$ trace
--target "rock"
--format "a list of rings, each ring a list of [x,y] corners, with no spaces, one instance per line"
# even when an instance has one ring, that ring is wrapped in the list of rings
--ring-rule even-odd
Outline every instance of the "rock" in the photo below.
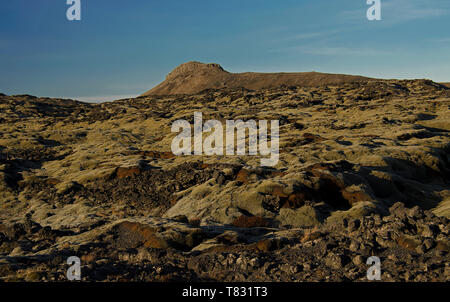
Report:
[[[423,210],[422,210],[417,206],[416,206],[407,211],[408,216],[417,221],[417,220],[422,219],[425,217]]]
[[[248,183],[250,175],[250,172],[247,170],[243,168],[237,173],[235,181],[239,182],[243,184],[244,184]]]
[[[410,281],[414,280],[415,276],[414,274],[408,271],[406,271],[404,275],[405,282],[406,281]]]
[[[402,219],[406,218],[408,214],[408,210],[405,207],[403,203],[399,202],[397,202],[389,209],[390,213],[395,217]]]
[[[323,214],[316,208],[312,206],[306,205],[298,209],[281,208],[278,215],[277,219],[281,224],[282,226],[301,227],[311,227],[315,226],[320,225],[323,220]]]
[[[23,249],[19,246],[15,248],[10,252],[9,257],[16,257],[24,255],[25,251],[24,253]]]
[[[7,225],[0,224],[0,233],[2,233],[8,240],[15,241],[19,240],[22,236],[26,235],[27,233],[23,224],[19,223],[15,223],[15,224],[7,226]]]
[[[273,239],[265,239],[261,240],[256,243],[256,248],[260,251],[264,252],[268,252],[280,249],[281,247],[282,249],[282,244],[281,240],[271,238]]]
[[[359,255],[355,257],[354,257],[352,261],[356,266],[360,266],[364,264],[365,262],[365,260],[363,256]]]
[[[189,248],[193,249],[192,248],[202,243],[205,238],[207,238],[206,234],[201,230],[200,229],[189,233],[186,237],[186,244]]]
[[[349,219],[343,218],[341,222],[342,223],[342,227],[347,228],[348,226],[348,220]]]
[[[264,218],[256,216],[251,216],[251,217],[243,215],[233,220],[232,225],[237,227],[244,228],[265,227],[269,226],[269,221]]]
[[[156,228],[146,225],[134,222],[125,221],[115,226],[113,230],[119,237],[115,240],[115,244],[120,248],[127,249],[131,248],[135,248],[149,241],[148,245],[152,245],[154,243],[156,246],[158,243],[158,239],[159,238],[155,237]]]
[[[424,225],[422,231],[422,236],[432,238],[436,238],[436,237],[439,233],[439,227],[435,225]]]
[[[396,239],[398,245],[404,248],[411,250],[415,250],[421,245],[419,241],[415,238],[409,236],[403,235]]]
[[[348,224],[348,228],[350,232],[354,232],[354,231],[358,230],[361,224],[359,219],[352,219]]]
[[[351,206],[359,202],[369,201],[373,201],[373,199],[369,194],[362,190],[354,191],[350,191],[346,189],[342,190],[342,197],[348,201]]]
[[[259,259],[260,258],[254,258],[250,259],[249,263],[250,267],[255,268],[256,268],[260,267],[261,263]]]
[[[417,253],[422,254],[426,253],[427,249],[425,245],[424,244],[420,244],[422,245],[417,246],[415,250],[416,250]]]
[[[318,239],[322,238],[326,235],[325,234],[319,231],[315,230],[310,230],[312,231],[307,231],[304,235],[300,240],[301,243],[305,243],[317,240]]]
[[[448,242],[447,240],[447,242],[440,240],[438,242],[437,240],[436,249],[437,249],[441,251],[448,252],[450,252],[450,246]]]
[[[196,227],[200,226],[201,222],[201,218],[194,218],[189,220],[189,224]]]
[[[61,183],[61,180],[53,178],[48,178],[46,181],[47,184],[53,186],[55,186]]]
[[[354,240],[352,240],[350,245],[349,248],[350,250],[354,252],[358,251],[360,246],[359,242],[358,242]]]
[[[325,261],[326,265],[332,268],[337,270],[343,268],[343,267],[346,263],[345,258],[343,255],[333,254],[335,253],[329,253],[329,254],[325,256]]]
[[[180,215],[170,218],[174,221],[182,223],[189,223],[189,222],[188,218],[184,215]]]
[[[141,174],[142,171],[141,171],[140,167],[136,166],[137,167],[121,167],[117,168],[115,173],[116,177],[120,179],[124,178],[133,177],[137,175]]]
[[[96,262],[96,255],[94,254],[88,254],[81,256],[81,258],[80,259],[83,264],[88,264],[94,262]]]
[[[148,240],[145,241],[144,246],[148,248],[163,249],[167,249],[169,246],[168,242],[164,239],[155,234],[153,234],[149,236]]]
[[[424,248],[425,246],[426,250],[428,250],[432,249],[436,244],[434,240],[432,239],[425,239],[423,242]]]
[[[29,273],[28,271],[25,277],[25,280],[28,282],[37,282],[41,281],[42,277],[40,272],[34,271],[30,271]]]

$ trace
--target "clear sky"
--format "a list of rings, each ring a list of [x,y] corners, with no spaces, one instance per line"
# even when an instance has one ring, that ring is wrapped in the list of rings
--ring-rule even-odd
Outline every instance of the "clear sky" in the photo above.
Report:
[[[126,0],[81,0],[83,20],[70,22],[66,18],[67,0],[8,0],[0,3],[0,92],[8,94],[31,94],[39,96],[67,97],[90,101],[99,101],[139,95],[163,80],[166,74],[179,64],[192,60],[218,63],[231,72],[255,71],[264,72],[286,71],[313,71],[354,74],[385,78],[429,78],[436,81],[450,81],[450,0],[382,0],[382,21],[368,21],[366,17],[368,6],[365,0]]]

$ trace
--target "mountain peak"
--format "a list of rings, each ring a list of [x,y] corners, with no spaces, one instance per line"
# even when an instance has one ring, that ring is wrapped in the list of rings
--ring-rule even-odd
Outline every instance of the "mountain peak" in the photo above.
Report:
[[[213,63],[204,64],[200,62],[192,61],[180,65],[167,75],[165,81],[143,94],[143,96],[154,95],[195,94],[207,89],[220,89],[227,88],[231,89],[242,88],[253,90],[277,88],[283,86],[315,86],[366,81],[370,78],[359,76],[336,74],[332,74],[313,72],[283,73],[257,73],[253,72],[241,73],[231,73],[223,69],[219,64]]]
[[[169,73],[166,79],[172,79],[181,76],[192,76],[200,74],[211,73],[226,72],[219,64],[213,63],[203,63],[195,61],[191,61],[180,65],[174,69],[171,73]]]

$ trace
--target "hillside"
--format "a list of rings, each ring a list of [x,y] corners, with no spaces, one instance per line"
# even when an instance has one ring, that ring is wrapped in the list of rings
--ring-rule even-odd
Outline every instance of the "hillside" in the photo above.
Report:
[[[205,64],[197,62],[188,62],[177,67],[166,77],[165,81],[143,94],[143,96],[152,95],[195,94],[207,89],[220,89],[225,88],[230,89],[245,88],[251,90],[255,90],[277,88],[284,86],[298,86],[307,87],[334,84],[341,84],[345,83],[367,81],[369,78],[358,76],[312,72],[292,73],[254,73],[250,72],[242,73],[231,73],[224,70],[219,64]]]
[[[365,281],[367,271],[366,260],[375,254],[382,259],[383,281],[448,281],[450,197],[450,88],[425,80],[372,80],[368,81],[310,87],[283,87],[250,91],[243,89],[208,90],[198,94],[170,96],[147,96],[100,104],[87,104],[69,100],[41,98],[25,95],[0,97],[0,281],[66,281],[67,257],[77,255],[82,259],[83,281]],[[272,168],[260,167],[260,156],[175,156],[171,151],[173,122],[180,119],[192,121],[194,111],[202,111],[204,119],[229,120],[278,120],[280,124],[280,156],[278,164]],[[224,74],[218,66],[213,66],[217,73]]]

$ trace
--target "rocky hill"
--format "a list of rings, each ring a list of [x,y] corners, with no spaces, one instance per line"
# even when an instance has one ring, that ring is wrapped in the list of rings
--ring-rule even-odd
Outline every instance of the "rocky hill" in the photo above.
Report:
[[[195,94],[207,89],[232,89],[243,88],[251,90],[256,90],[278,88],[284,86],[315,86],[355,82],[368,81],[366,77],[348,75],[319,73],[315,72],[291,73],[254,73],[250,72],[244,73],[232,73],[225,71],[219,64],[205,64],[197,62],[188,62],[177,67],[166,77],[165,81],[142,95],[152,95]]]

